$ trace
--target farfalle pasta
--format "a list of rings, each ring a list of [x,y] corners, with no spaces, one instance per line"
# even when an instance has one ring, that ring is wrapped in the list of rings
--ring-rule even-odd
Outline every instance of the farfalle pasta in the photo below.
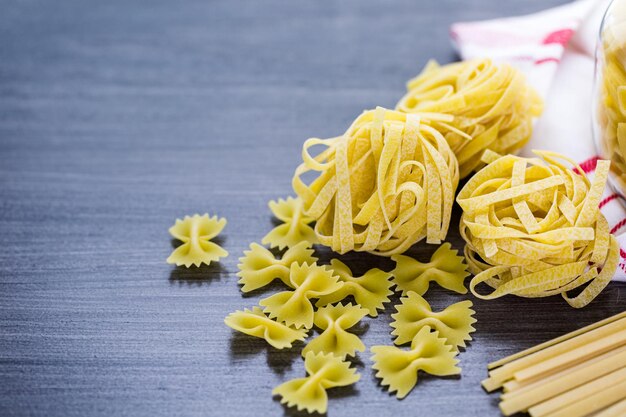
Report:
[[[393,343],[400,345],[411,342],[422,328],[427,326],[439,332],[440,337],[446,339],[446,343],[450,345],[455,349],[466,346],[466,341],[472,340],[470,334],[476,330],[471,325],[477,321],[473,316],[474,312],[471,308],[473,304],[468,299],[451,305],[439,312],[433,312],[428,302],[422,296],[410,290],[406,297],[401,298],[401,303],[396,306],[396,313],[390,316],[395,320],[390,324],[393,329],[392,335],[397,337]]]
[[[394,294],[391,289],[392,283],[390,280],[393,275],[377,268],[369,269],[363,276],[355,277],[349,267],[337,259],[331,259],[331,268],[343,284],[339,289],[332,293],[320,297],[316,304],[317,308],[323,306],[340,301],[349,296],[353,297],[357,304],[368,311],[369,316],[376,317],[378,314],[377,309],[384,309],[384,303],[389,302],[389,295]]]
[[[434,112],[448,114],[455,117],[445,125],[456,128],[447,131],[445,137],[458,160],[461,178],[482,167],[481,156],[486,149],[502,154],[515,153],[525,145],[531,137],[533,119],[541,114],[543,106],[541,98],[526,81],[522,73],[508,64],[494,64],[490,59],[475,59],[442,66],[431,60],[421,74],[407,83],[407,94],[398,102],[396,109],[403,112],[414,113]]]
[[[430,326],[424,326],[413,339],[410,350],[406,350],[393,346],[375,346],[371,347],[373,365],[373,369],[377,370],[376,377],[382,380],[380,385],[387,386],[390,393],[396,392],[397,399],[404,398],[413,388],[417,384],[419,370],[438,376],[446,376],[458,374],[462,371],[456,365],[459,361],[455,358],[457,353],[450,345],[446,344],[446,340],[439,337],[437,331],[432,332]]]
[[[464,279],[470,274],[467,271],[468,266],[464,261],[463,256],[457,256],[457,250],[452,249],[450,243],[444,243],[432,255],[430,262],[424,263],[418,261],[411,257],[404,255],[395,255],[391,257],[396,263],[396,267],[391,273],[393,277],[392,280],[396,286],[405,296],[409,291],[413,291],[421,295],[425,294],[432,280],[444,288],[462,294],[467,293],[467,289],[464,284]]]
[[[309,329],[313,326],[314,316],[314,309],[310,300],[333,292],[339,289],[343,283],[338,282],[338,277],[324,267],[313,264],[302,264],[292,263],[290,267],[290,285],[294,290],[280,292],[260,301],[260,305],[265,307],[264,312],[269,314],[270,318],[275,318],[289,326],[302,327]]]
[[[268,205],[270,209],[276,218],[284,223],[277,226],[262,238],[262,243],[282,250],[286,247],[292,247],[303,241],[313,244],[318,242],[313,228],[308,225],[314,221],[314,219],[304,214],[303,209],[302,200],[298,198],[289,197],[286,199],[271,200]]]
[[[305,356],[305,367],[308,377],[300,378],[285,382],[274,389],[272,393],[282,397],[280,402],[290,407],[296,406],[299,411],[305,410],[310,413],[317,412],[323,415],[327,410],[328,398],[326,390],[330,388],[352,385],[360,379],[360,375],[356,373],[356,369],[350,367],[350,363],[342,360],[331,353],[326,354],[309,352]]]
[[[364,352],[365,346],[358,336],[346,330],[356,325],[368,312],[367,310],[362,308],[358,305],[353,305],[349,303],[346,306],[339,303],[335,305],[328,305],[317,310],[314,316],[314,322],[315,326],[323,330],[321,334],[309,342],[302,351],[303,357],[309,352],[319,353],[320,352],[329,353],[344,358],[347,356],[355,356],[355,351]]]
[[[267,317],[260,308],[255,306],[251,310],[246,309],[229,314],[224,321],[227,326],[235,330],[254,337],[265,339],[267,343],[277,349],[290,348],[295,341],[304,341],[307,335],[307,329],[297,329],[275,321]]]
[[[280,279],[287,286],[292,286],[289,276],[290,272],[290,267],[292,263],[303,263],[312,264],[316,262],[317,258],[313,256],[314,252],[309,242],[303,241],[288,249],[282,256],[281,259],[277,259],[268,249],[256,243],[250,244],[250,250],[244,251],[244,256],[239,259],[240,263],[238,265],[239,271],[236,275],[240,277],[238,283],[243,285],[241,289],[244,292],[249,292],[264,287],[276,279]]]
[[[459,177],[457,161],[443,134],[456,129],[446,125],[453,120],[452,116],[437,114],[407,114],[378,107],[360,115],[342,136],[325,140],[314,138],[307,140],[302,148],[303,163],[296,169],[292,183],[294,190],[303,201],[306,214],[316,220],[315,233],[320,243],[340,253],[351,251],[364,251],[386,256],[403,252],[413,244],[424,238],[430,243],[438,243],[445,238],[449,226],[451,209]],[[301,178],[310,170],[320,174],[308,186]],[[317,145],[327,148],[316,156],[310,156],[310,148]]]
[[[607,177],[610,163],[603,160],[598,161],[593,181],[589,181],[580,167],[562,155],[545,151],[534,151],[538,158],[524,158],[508,155],[497,158],[471,178],[459,193],[457,200],[463,211],[459,231],[466,242],[465,253],[471,272],[476,274],[469,285],[472,293],[482,299],[491,299],[510,294],[526,297],[540,297],[560,294],[573,307],[583,307],[593,300],[609,282],[617,266],[619,258],[619,244],[609,232],[608,224],[598,207]],[[477,291],[477,285],[486,283],[493,291],[486,293]],[[575,297],[568,296],[567,292],[587,284],[585,288]]]
[[[217,216],[209,217],[208,214],[201,215],[196,214],[192,216],[185,216],[183,220],[177,218],[175,223],[169,230],[170,234],[176,239],[183,243],[174,250],[167,260],[168,263],[188,267],[192,265],[199,266],[204,263],[208,265],[212,262],[224,257],[228,256],[228,252],[218,245],[210,240],[214,238],[222,231],[226,224],[226,219],[222,218],[218,219]]]

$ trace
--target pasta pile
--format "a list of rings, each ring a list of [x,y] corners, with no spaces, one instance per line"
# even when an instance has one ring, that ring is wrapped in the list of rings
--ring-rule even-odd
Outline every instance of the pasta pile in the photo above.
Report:
[[[596,105],[595,119],[597,124],[596,139],[600,145],[601,155],[611,160],[613,174],[612,178],[616,180],[621,190],[626,190],[626,40],[626,9],[613,12],[614,19],[620,17],[623,21],[606,23],[602,35],[602,42],[598,49],[598,58],[602,61],[598,66],[598,83],[597,87],[599,96]],[[612,7],[620,7],[616,1]]]
[[[458,160],[461,178],[465,177],[482,166],[481,157],[483,152],[488,149],[501,154],[516,153],[531,137],[533,119],[542,113],[542,100],[538,95],[527,83],[522,73],[507,64],[496,65],[488,59],[477,59],[441,66],[432,60],[428,63],[421,74],[407,83],[407,94],[397,103],[396,110],[408,113],[436,112],[455,116],[450,123],[457,130],[450,130],[444,135]]]
[[[355,383],[360,377],[351,363],[358,360],[357,353],[365,351],[366,347],[357,334],[365,328],[357,325],[367,316],[377,317],[379,309],[384,309],[395,289],[403,293],[391,326],[396,345],[411,344],[410,350],[394,346],[372,346],[374,368],[383,385],[400,398],[406,396],[416,384],[419,370],[435,375],[450,375],[459,373],[457,354],[471,338],[474,311],[470,301],[462,301],[435,313],[422,295],[428,290],[430,281],[462,294],[467,293],[464,283],[467,266],[448,243],[442,245],[426,264],[406,256],[394,257],[397,266],[391,273],[374,268],[357,277],[345,263],[332,258],[329,265],[321,265],[309,241],[302,240],[308,233],[296,233],[284,242],[287,248],[279,255],[254,242],[240,259],[238,277],[244,293],[265,289],[276,280],[285,289],[260,300],[258,306],[236,311],[225,318],[225,324],[234,330],[264,340],[275,349],[290,349],[306,339],[315,327],[317,334],[300,350],[308,376],[288,381],[274,389],[273,393],[281,397],[281,403],[309,412],[325,413],[329,404],[326,389]],[[286,223],[302,221],[302,200],[289,198],[270,203],[273,213]],[[288,226],[289,230],[304,229]],[[354,302],[343,302],[350,297]],[[420,168],[420,176],[426,175]],[[418,289],[420,294],[411,290]]]
[[[488,365],[489,378],[483,381],[482,386],[490,392],[503,387],[504,392],[501,396],[500,408],[505,417],[520,412],[527,412],[533,417],[618,417],[626,415],[626,311],[591,325],[492,363]]]
[[[168,230],[172,236],[183,243],[174,250],[167,260],[167,263],[188,267],[194,265],[198,267],[202,264],[208,265],[212,262],[224,257],[228,256],[228,252],[218,245],[210,240],[216,237],[223,229],[226,225],[226,219],[215,216],[209,218],[208,214],[201,215],[197,214],[191,216],[185,216],[182,220],[176,219],[175,225]]]
[[[457,200],[463,211],[460,224],[460,232],[466,242],[465,253],[472,273],[476,274],[470,284],[471,293],[482,299],[491,299],[510,294],[526,297],[540,297],[559,294],[573,307],[583,307],[593,300],[611,280],[619,259],[619,246],[614,236],[610,235],[608,224],[598,207],[608,174],[610,162],[599,160],[593,181],[589,181],[580,167],[565,157],[551,152],[536,151],[537,158],[523,158],[510,155],[497,157],[492,154],[487,155],[492,162],[472,177],[458,194]],[[478,292],[476,287],[483,282],[494,290],[487,293]],[[566,292],[588,284],[578,295],[571,297]]]
[[[325,140],[314,138],[305,141],[302,154],[303,163],[296,169],[292,183],[295,191],[304,203],[305,214],[316,220],[315,233],[320,243],[330,247],[336,252],[365,251],[386,256],[403,252],[425,237],[428,243],[440,243],[446,236],[450,220],[450,214],[459,177],[456,159],[442,133],[457,130],[445,124],[452,121],[454,117],[440,114],[407,114],[378,107],[359,116],[342,136]],[[320,174],[308,185],[303,181],[302,176],[311,170]],[[310,147],[322,144],[326,149],[314,157],[309,153]]]

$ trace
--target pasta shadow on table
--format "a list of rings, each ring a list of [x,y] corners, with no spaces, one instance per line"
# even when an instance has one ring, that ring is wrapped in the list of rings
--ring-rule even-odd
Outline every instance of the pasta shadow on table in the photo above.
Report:
[[[257,338],[253,338],[237,332],[233,332],[230,339],[230,353],[231,361],[260,354],[265,353],[267,363],[273,372],[279,375],[283,375],[288,371],[292,369],[294,363],[300,356],[304,343],[299,341],[295,342],[291,348],[278,350],[267,344],[263,339]]]
[[[188,268],[181,266],[176,267],[170,271],[169,280],[170,284],[174,284],[196,286],[210,285],[213,281],[220,281],[228,275],[228,270],[221,264],[217,263],[213,263],[209,265],[202,265],[199,267],[192,266]]]

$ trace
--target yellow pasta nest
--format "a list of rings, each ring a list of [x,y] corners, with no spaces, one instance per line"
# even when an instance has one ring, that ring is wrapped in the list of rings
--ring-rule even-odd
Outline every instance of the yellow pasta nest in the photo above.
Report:
[[[260,308],[255,306],[252,310],[244,309],[244,311],[237,311],[227,316],[224,321],[227,326],[235,330],[251,336],[265,339],[267,343],[277,349],[291,348],[294,341],[304,341],[307,335],[307,329],[297,329],[275,321],[267,317]]]
[[[465,177],[482,166],[481,155],[486,148],[501,154],[516,153],[531,138],[533,118],[540,115],[543,107],[541,98],[529,85],[521,72],[506,64],[495,65],[488,59],[475,59],[442,66],[433,61],[428,62],[421,74],[407,83],[407,93],[398,103],[395,109],[408,113],[438,112],[453,115],[455,119],[448,124],[457,129],[446,133],[445,137],[458,159],[461,178]]]
[[[429,326],[433,329],[439,331],[440,337],[446,339],[446,343],[450,345],[455,349],[459,347],[466,347],[466,341],[472,340],[470,334],[476,329],[471,325],[477,321],[472,317],[475,312],[471,308],[473,304],[468,299],[451,305],[439,312],[433,312],[429,303],[417,293],[410,291],[406,297],[401,298],[401,303],[396,306],[397,313],[391,315],[394,320],[390,325],[394,329],[391,334],[397,337],[393,343],[400,345],[411,342],[424,326]]]
[[[468,267],[462,256],[457,256],[457,250],[452,249],[450,243],[444,243],[434,252],[429,263],[422,263],[408,256],[402,255],[395,255],[391,257],[396,263],[396,267],[391,273],[393,277],[392,280],[398,290],[402,291],[404,296],[410,291],[414,291],[420,295],[424,295],[428,289],[431,281],[434,281],[444,288],[462,294],[467,293],[467,289],[464,284],[464,280],[470,273],[466,271]]]
[[[452,116],[437,114],[409,114],[380,108],[362,113],[342,136],[325,140],[314,138],[307,140],[302,148],[303,163],[296,169],[292,183],[295,191],[303,202],[306,215],[316,220],[315,231],[319,242],[340,253],[351,251],[365,251],[385,256],[403,252],[413,244],[426,237],[428,243],[440,243],[446,236],[450,220],[450,214],[459,177],[457,161],[442,133],[454,130],[445,124],[453,120]],[[311,170],[320,174],[308,185],[303,181],[302,176]],[[311,156],[308,150],[317,144],[327,148],[316,156]]]
[[[622,190],[626,190],[626,40],[626,20],[618,22],[607,23],[602,35],[602,42],[598,51],[598,58],[603,60],[603,65],[598,67],[599,82],[598,87],[599,97],[595,116],[599,129],[596,133],[598,138],[602,155],[610,159],[612,163],[611,169],[614,174],[613,178],[617,181]],[[617,12],[613,15],[617,17]]]
[[[268,205],[270,209],[276,218],[283,222],[283,224],[278,225],[262,238],[262,243],[282,250],[286,247],[292,247],[303,241],[313,244],[318,242],[317,241],[314,231],[309,224],[315,220],[304,214],[303,211],[302,201],[298,198],[289,197],[286,199],[271,200]]]
[[[314,316],[314,309],[310,300],[334,292],[342,286],[333,272],[314,264],[302,264],[292,263],[290,267],[290,285],[294,291],[283,291],[261,300],[260,305],[265,307],[264,312],[269,314],[270,318],[275,318],[289,326],[293,325],[297,328],[303,327],[308,329],[313,326]]]
[[[410,350],[406,350],[393,346],[375,346],[371,348],[372,353],[373,369],[377,371],[376,377],[382,379],[381,384],[389,387],[389,392],[395,392],[398,399],[404,398],[413,388],[417,382],[419,370],[438,376],[446,376],[458,374],[462,371],[456,365],[459,361],[455,358],[457,353],[450,345],[446,344],[446,340],[439,337],[437,331],[431,332],[429,325],[420,329],[412,342]]]
[[[228,252],[218,245],[210,241],[222,231],[226,224],[226,219],[215,216],[209,218],[208,214],[201,215],[197,214],[191,216],[185,216],[184,219],[176,219],[175,225],[168,230],[175,239],[184,242],[174,250],[167,260],[168,263],[188,267],[192,265],[199,266],[204,263],[208,265],[212,262],[224,257],[228,256]]]
[[[328,402],[327,389],[335,387],[347,386],[355,383],[360,379],[360,375],[356,373],[356,369],[350,367],[350,363],[330,354],[308,352],[305,356],[305,367],[308,377],[300,378],[285,382],[274,389],[272,393],[282,397],[280,402],[290,407],[296,406],[299,411],[305,410],[310,413],[317,412],[321,414],[326,413]]]
[[[465,253],[471,272],[477,275],[470,282],[470,290],[479,298],[491,299],[510,294],[526,297],[540,297],[559,294],[573,307],[583,307],[593,300],[609,282],[617,266],[619,258],[619,247],[598,207],[608,174],[610,162],[602,160],[598,161],[594,179],[590,181],[575,163],[563,156],[548,151],[534,151],[539,158],[524,158],[508,155],[496,159],[472,177],[458,194],[457,200],[463,211],[460,224],[460,232],[466,242]],[[479,293],[476,288],[483,282],[494,289],[489,293]],[[570,298],[567,292],[588,283],[578,296]]]
[[[322,334],[310,341],[301,352],[304,357],[308,352],[320,353],[319,352],[329,353],[344,358],[346,355],[355,356],[355,351],[364,352],[365,346],[357,335],[347,332],[348,329],[356,325],[368,312],[367,310],[362,308],[358,305],[353,305],[349,303],[345,306],[340,303],[333,305],[328,305],[319,309],[315,312],[314,321],[315,326],[323,330]]]
[[[378,315],[377,309],[384,309],[384,303],[389,302],[388,296],[394,293],[390,288],[393,284],[390,280],[393,275],[377,268],[369,269],[363,276],[355,277],[349,267],[337,259],[331,259],[331,269],[339,278],[343,285],[335,292],[319,297],[316,306],[319,307],[340,301],[349,296],[353,296],[356,303],[366,310],[370,316],[375,317]]]
[[[291,287],[290,276],[290,267],[293,262],[312,264],[316,262],[317,258],[313,256],[314,252],[309,242],[303,241],[290,248],[282,255],[281,259],[277,259],[268,249],[256,243],[250,244],[250,250],[244,251],[244,256],[239,259],[240,263],[237,267],[241,270],[236,275],[240,277],[238,283],[243,285],[241,289],[244,292],[249,292],[265,286],[269,284],[274,280],[278,278],[286,285]]]

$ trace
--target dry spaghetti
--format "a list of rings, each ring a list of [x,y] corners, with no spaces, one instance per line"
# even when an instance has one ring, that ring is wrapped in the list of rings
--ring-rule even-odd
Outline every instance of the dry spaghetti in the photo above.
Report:
[[[470,179],[459,193],[457,200],[463,211],[460,224],[460,232],[466,242],[465,253],[471,273],[477,274],[470,283],[470,290],[479,298],[491,299],[510,294],[526,297],[540,297],[559,294],[573,307],[583,307],[593,300],[609,282],[617,266],[619,255],[619,247],[616,240],[609,232],[608,223],[597,207],[606,183],[610,163],[604,160],[598,161],[594,180],[590,181],[576,164],[563,156],[548,151],[536,151],[537,158],[524,158],[508,155],[495,159]],[[492,287],[493,291],[486,294],[477,291],[477,286],[482,283]],[[584,285],[588,285],[575,297],[568,296],[567,292]]]
[[[450,214],[459,177],[457,161],[442,133],[457,130],[447,125],[454,117],[440,114],[409,114],[380,108],[362,113],[342,136],[324,140],[313,138],[305,141],[302,153],[303,163],[296,169],[292,183],[295,191],[303,201],[306,215],[316,220],[315,231],[319,242],[340,253],[352,250],[369,252],[385,256],[403,252],[416,242],[426,237],[428,243],[440,243],[446,236],[450,220]],[[311,170],[320,174],[308,185],[303,181],[302,176]],[[309,149],[316,145],[326,146],[325,150],[312,157]]]
[[[538,95],[527,83],[522,73],[507,64],[495,65],[488,59],[476,59],[442,66],[432,60],[427,64],[422,73],[407,83],[407,94],[397,103],[396,110],[409,113],[435,112],[453,115],[454,119],[450,124],[463,133],[452,130],[446,133],[445,137],[458,159],[461,179],[482,167],[481,157],[486,148],[501,154],[516,153],[531,137],[533,118],[539,116],[542,110],[542,100]]]

